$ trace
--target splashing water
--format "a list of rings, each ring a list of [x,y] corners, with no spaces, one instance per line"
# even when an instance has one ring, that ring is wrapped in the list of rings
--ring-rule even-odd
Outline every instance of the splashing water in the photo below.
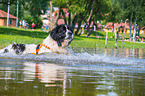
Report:
[[[21,60],[31,61],[46,62],[59,64],[72,65],[88,65],[105,66],[111,66],[129,68],[139,68],[144,69],[145,65],[145,59],[129,58],[124,58],[109,56],[102,54],[92,54],[85,52],[81,53],[75,53],[66,55],[66,54],[47,53],[38,55],[30,54],[26,54],[18,55],[11,53],[0,53],[0,58],[6,59],[10,59]]]

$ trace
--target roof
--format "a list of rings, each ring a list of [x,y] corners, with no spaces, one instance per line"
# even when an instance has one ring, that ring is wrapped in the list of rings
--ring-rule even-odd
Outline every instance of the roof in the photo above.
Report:
[[[108,22],[104,28],[112,28],[113,27],[113,23],[112,22]]]
[[[59,19],[57,23],[58,25],[63,24],[65,24],[64,19]]]
[[[97,28],[102,28],[102,25],[99,23],[97,23]]]
[[[116,24],[116,28],[121,27],[125,28],[123,27],[125,27],[125,23],[119,23],[121,24],[118,23],[114,23]],[[113,23],[112,22],[108,22],[105,27],[106,28],[113,28]],[[128,23],[126,23],[126,29],[130,29],[130,24]],[[131,27],[133,30],[133,23]]]
[[[143,30],[145,29],[145,26],[144,26],[140,29]]]
[[[1,10],[0,11],[0,18],[7,18],[7,13],[5,11]],[[13,19],[17,19],[18,18],[14,16],[10,14],[9,13],[9,18]]]

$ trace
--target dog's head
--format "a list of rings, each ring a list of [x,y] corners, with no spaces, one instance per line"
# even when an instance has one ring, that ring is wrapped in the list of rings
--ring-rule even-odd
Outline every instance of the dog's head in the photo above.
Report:
[[[70,44],[73,39],[73,32],[72,28],[68,25],[62,24],[63,25],[59,25],[53,29],[50,33],[50,35],[53,39],[54,40],[57,42],[58,46],[63,46],[61,47],[68,46]]]

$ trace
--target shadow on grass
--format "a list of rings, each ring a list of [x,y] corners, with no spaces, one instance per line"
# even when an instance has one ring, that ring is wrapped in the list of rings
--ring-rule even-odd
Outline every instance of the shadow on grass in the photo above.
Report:
[[[34,31],[21,29],[15,28],[9,28],[11,27],[8,28],[4,27],[0,27],[0,34],[10,35],[17,36],[26,36],[34,38],[43,38],[43,39],[47,37],[48,35],[48,33],[40,31]]]

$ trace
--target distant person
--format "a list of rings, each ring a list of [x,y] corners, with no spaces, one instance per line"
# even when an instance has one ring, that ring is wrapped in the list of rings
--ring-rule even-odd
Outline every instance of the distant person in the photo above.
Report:
[[[36,24],[32,23],[32,30],[34,30],[35,25]]]
[[[26,23],[26,29],[29,29],[29,23]]]
[[[47,25],[46,28],[47,31],[49,29],[49,25]]]
[[[22,26],[22,21],[20,20],[19,24],[19,28],[23,27]]]
[[[23,20],[22,23],[23,28],[25,28],[26,24],[25,20]]]

